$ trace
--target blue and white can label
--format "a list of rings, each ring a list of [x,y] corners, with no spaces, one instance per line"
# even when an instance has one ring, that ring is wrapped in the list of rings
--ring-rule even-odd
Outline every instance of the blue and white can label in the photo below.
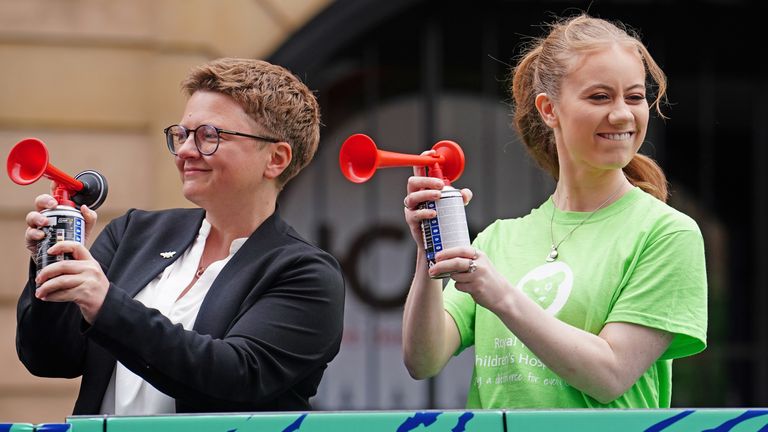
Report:
[[[470,241],[464,203],[460,191],[450,186],[445,186],[441,192],[441,198],[437,201],[429,201],[422,203],[420,207],[437,211],[437,217],[430,219],[422,220],[422,232],[429,269],[435,264],[435,255],[445,249],[462,246],[470,246]],[[433,276],[434,280],[449,277],[449,272]]]
[[[85,243],[85,223],[81,213],[74,208],[69,206],[59,205],[54,209],[44,210],[40,213],[48,219],[48,225],[39,228],[45,233],[45,237],[38,243],[35,261],[37,272],[49,264],[64,260],[72,259],[71,254],[51,255],[47,254],[48,249],[60,241],[74,241],[84,245]]]

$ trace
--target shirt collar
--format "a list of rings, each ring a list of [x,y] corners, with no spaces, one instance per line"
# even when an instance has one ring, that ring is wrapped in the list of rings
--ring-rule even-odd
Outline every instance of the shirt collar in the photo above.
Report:
[[[199,240],[207,240],[207,238],[210,233],[211,228],[211,224],[204,218],[198,233]],[[237,238],[232,241],[229,248],[229,254],[233,255],[240,249],[247,239],[247,236],[242,238]]]

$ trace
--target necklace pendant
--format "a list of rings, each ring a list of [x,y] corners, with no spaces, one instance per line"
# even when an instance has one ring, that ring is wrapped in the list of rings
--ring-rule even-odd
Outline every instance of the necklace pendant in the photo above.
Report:
[[[558,256],[558,252],[556,246],[552,244],[552,248],[546,259],[546,262],[554,262]]]
[[[206,269],[206,267],[201,267],[196,271],[195,276],[196,278],[200,278],[205,271]]]

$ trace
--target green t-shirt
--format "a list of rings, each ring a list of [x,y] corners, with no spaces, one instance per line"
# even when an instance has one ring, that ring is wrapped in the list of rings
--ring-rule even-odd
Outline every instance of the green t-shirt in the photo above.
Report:
[[[706,347],[707,291],[703,240],[697,225],[693,220],[636,187],[609,206],[598,211],[559,246],[559,256],[555,262],[547,263],[545,259],[550,251],[550,221],[554,210],[554,238],[558,242],[591,213],[558,211],[549,200],[525,217],[508,220],[497,220],[476,237],[474,245],[488,256],[498,271],[547,311],[562,321],[597,335],[607,322],[627,322],[667,331],[676,335],[668,349],[625,394],[608,404],[602,404],[567,383],[548,368],[490,311],[477,305],[470,295],[456,290],[452,281],[445,287],[444,306],[457,324],[461,340],[459,352],[470,346],[475,345],[475,365],[467,403],[468,408],[576,408],[580,407],[653,408],[670,406],[672,359],[692,355]]]

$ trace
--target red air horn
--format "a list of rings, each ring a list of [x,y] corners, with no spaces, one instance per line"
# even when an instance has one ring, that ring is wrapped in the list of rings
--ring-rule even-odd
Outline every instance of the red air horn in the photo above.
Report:
[[[433,146],[434,154],[418,156],[379,150],[371,138],[363,134],[356,134],[349,137],[341,147],[339,160],[341,170],[346,178],[355,183],[362,183],[370,179],[378,168],[390,167],[425,166],[430,177],[441,178],[445,184],[441,191],[441,198],[436,201],[429,201],[419,204],[419,208],[433,210],[437,213],[432,219],[422,221],[422,232],[428,268],[436,264],[436,254],[446,248],[469,246],[470,242],[462,194],[449,183],[459,178],[463,172],[465,163],[464,153],[458,144],[452,141],[440,141]],[[435,278],[444,278],[450,276],[449,272],[431,276]],[[472,261],[469,271],[474,271]]]
[[[339,160],[342,173],[349,180],[355,183],[362,183],[370,179],[378,168],[393,167],[422,166],[427,167],[429,176],[443,179],[447,184],[459,178],[463,172],[465,163],[464,153],[459,145],[452,141],[440,141],[431,148],[437,153],[433,155],[411,155],[379,150],[371,138],[363,134],[356,134],[349,137],[341,147]]]
[[[12,181],[20,185],[29,185],[44,176],[55,182],[54,197],[61,205],[76,206],[86,205],[91,209],[96,209],[105,201],[108,190],[107,180],[99,173],[91,170],[83,171],[73,178],[49,163],[49,153],[43,142],[34,138],[27,138],[17,143],[11,150],[7,159],[7,172]]]

